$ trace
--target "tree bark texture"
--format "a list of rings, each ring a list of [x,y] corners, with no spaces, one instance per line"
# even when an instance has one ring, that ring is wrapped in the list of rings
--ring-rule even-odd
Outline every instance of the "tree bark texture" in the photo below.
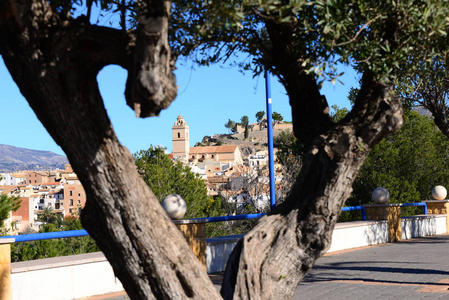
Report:
[[[139,117],[155,115],[172,101],[176,93],[172,70],[174,66],[167,40],[168,2],[163,0],[142,2],[143,13],[139,18],[139,25],[136,32],[126,34],[122,31],[90,25],[82,19],[61,19],[57,13],[53,12],[45,0],[4,0],[0,5],[0,52],[14,80],[42,123],[65,152],[84,186],[88,199],[82,214],[82,223],[96,241],[110,262],[129,295],[134,299],[220,299],[219,295],[179,232],[163,211],[156,198],[138,175],[130,153],[118,142],[106,113],[96,81],[96,76],[100,69],[109,64],[118,64],[129,71],[126,92],[127,101]],[[286,88],[290,98],[295,134],[308,149],[302,170],[285,202],[264,218],[238,245],[229,260],[221,293],[225,299],[290,299],[298,284],[320,255],[328,249],[332,232],[342,207],[351,190],[352,183],[369,150],[382,138],[399,127],[402,121],[400,102],[391,94],[391,87],[375,80],[371,73],[363,76],[363,84],[352,112],[337,125],[330,121],[326,99],[320,95],[316,81],[299,67],[301,58],[289,44],[292,35],[280,25],[266,24],[273,43],[272,63]]]
[[[362,85],[354,106],[348,116],[337,124],[331,122],[326,99],[319,92],[319,88],[313,75],[307,75],[301,67],[301,58],[290,39],[294,37],[287,25],[271,24],[267,21],[267,29],[274,46],[270,55],[277,74],[285,86],[290,99],[295,134],[304,144],[306,151],[301,171],[287,199],[259,222],[257,226],[237,245],[228,261],[221,293],[224,299],[291,299],[299,283],[312,267],[316,260],[330,248],[332,232],[345,202],[352,190],[352,183],[372,147],[384,137],[400,127],[402,123],[402,109],[400,101],[394,95],[391,86],[376,81],[370,72],[365,72],[362,78]]]
[[[133,107],[140,107],[140,115],[157,114],[159,110],[173,100],[176,93],[167,38],[167,1],[159,1],[159,14],[154,13],[143,16],[145,25],[136,30],[140,41],[134,43],[135,38],[120,31],[91,25],[81,19],[62,20],[51,9],[46,0],[23,0],[4,3],[2,9],[7,9],[7,14],[2,11],[0,27],[0,52],[14,80],[42,123],[65,152],[85,189],[88,201],[82,212],[82,223],[98,244],[110,262],[116,274],[132,299],[216,299],[220,297],[210,281],[203,267],[193,254],[179,231],[167,216],[154,195],[139,176],[130,153],[118,142],[104,107],[95,76],[103,66],[117,64],[129,70],[133,74],[127,85],[127,97]]]

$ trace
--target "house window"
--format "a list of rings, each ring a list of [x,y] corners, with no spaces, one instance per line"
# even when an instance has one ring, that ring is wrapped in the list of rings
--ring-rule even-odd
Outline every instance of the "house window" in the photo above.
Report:
[[[77,203],[80,204],[81,204],[81,200],[77,200]]]
[[[72,209],[69,209],[69,213],[72,213]]]
[[[68,205],[73,206],[73,199],[68,200],[71,202],[69,202],[70,204]]]
[[[71,191],[69,191],[69,195],[72,196],[73,194],[73,192]]]
[[[82,194],[78,193],[78,197],[81,197],[81,195]]]
[[[178,134],[178,138],[180,138],[180,133],[178,132],[177,136]]]

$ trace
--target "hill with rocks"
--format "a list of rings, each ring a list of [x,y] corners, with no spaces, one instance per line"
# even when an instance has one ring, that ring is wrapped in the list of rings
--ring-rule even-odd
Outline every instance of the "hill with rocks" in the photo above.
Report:
[[[250,155],[254,154],[259,151],[263,151],[268,149],[268,144],[267,129],[248,131],[248,138],[244,139],[244,133],[224,134],[216,134],[212,136],[204,136],[201,142],[195,144],[195,146],[208,146],[231,145],[238,145],[242,153],[243,158],[246,159]],[[275,138],[283,131],[289,131],[289,129],[279,129],[273,128],[273,138]]]

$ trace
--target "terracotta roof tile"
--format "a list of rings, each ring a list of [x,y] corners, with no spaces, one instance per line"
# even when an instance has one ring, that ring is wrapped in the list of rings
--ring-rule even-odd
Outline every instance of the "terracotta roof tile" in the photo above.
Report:
[[[19,173],[17,173],[13,174],[15,173],[10,173],[10,176],[17,178],[25,178],[26,176],[25,174]]]
[[[5,185],[0,187],[0,193],[6,194],[7,195],[12,192],[18,188],[18,186],[12,185]]]
[[[239,147],[236,145],[227,145],[223,146],[211,146],[195,147],[191,147],[190,150],[190,154],[207,153],[232,153]]]

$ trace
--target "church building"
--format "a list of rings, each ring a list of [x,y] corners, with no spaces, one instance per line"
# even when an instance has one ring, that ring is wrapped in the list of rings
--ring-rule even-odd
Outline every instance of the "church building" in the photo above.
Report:
[[[177,118],[177,119],[172,128],[173,157],[182,160],[187,160],[189,153],[189,128],[181,114]]]
[[[243,161],[239,147],[235,145],[210,146],[194,147],[189,147],[189,127],[182,116],[179,115],[172,129],[173,150],[172,154],[174,158],[191,162],[195,164],[199,162],[204,162],[205,160],[225,163],[229,163],[233,165],[243,163]]]

